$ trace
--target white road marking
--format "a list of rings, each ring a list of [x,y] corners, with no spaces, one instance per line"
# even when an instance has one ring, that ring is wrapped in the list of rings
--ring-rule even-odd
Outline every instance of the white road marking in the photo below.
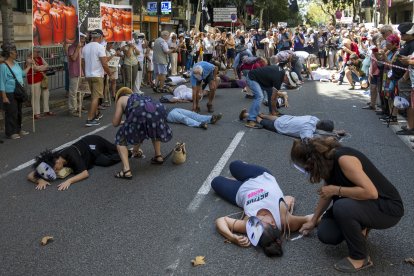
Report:
[[[53,148],[53,152],[60,150],[71,145],[76,142],[82,138],[86,136],[95,134],[105,129],[111,125],[113,124],[108,124],[104,126],[103,126],[92,131],[73,140],[62,145],[54,149]],[[26,168],[34,164],[35,160],[36,159],[32,159],[32,160],[26,162],[18,166],[17,167],[2,174],[0,174],[0,179],[1,179],[13,173],[17,172]]]
[[[204,198],[209,192],[211,188],[211,181],[217,176],[219,176],[224,167],[230,158],[243,137],[246,131],[239,131],[235,136],[230,144],[206,179],[198,191],[196,195],[192,201],[187,208],[187,212],[194,212],[198,209]]]

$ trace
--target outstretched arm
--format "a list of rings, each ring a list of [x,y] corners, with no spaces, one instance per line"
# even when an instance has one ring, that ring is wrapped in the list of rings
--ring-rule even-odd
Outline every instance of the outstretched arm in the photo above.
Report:
[[[85,179],[89,177],[89,175],[88,170],[85,170],[80,173],[70,178],[58,185],[58,189],[59,191],[66,190],[68,189],[70,185]]]
[[[36,175],[35,171],[32,171],[28,174],[27,179],[32,182],[36,184],[36,190],[42,190],[46,189],[47,186],[51,184],[47,181],[41,178],[38,178]]]
[[[248,247],[250,244],[250,242],[246,236],[235,234],[232,232],[242,233],[246,233],[246,220],[241,220],[230,218],[226,216],[227,217],[221,217],[216,220],[216,225],[218,232],[228,240],[233,243],[238,245],[242,247]]]

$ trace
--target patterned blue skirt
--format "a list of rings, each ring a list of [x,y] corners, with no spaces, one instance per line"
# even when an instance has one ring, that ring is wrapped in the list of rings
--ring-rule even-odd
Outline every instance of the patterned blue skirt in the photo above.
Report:
[[[132,145],[141,144],[145,139],[157,140],[164,142],[170,141],[172,137],[172,131],[166,121],[167,113],[164,105],[157,101],[153,101],[153,99],[149,97],[136,94],[132,94],[128,100],[124,113],[126,118],[123,125],[119,129],[116,135],[115,142],[118,145]]]

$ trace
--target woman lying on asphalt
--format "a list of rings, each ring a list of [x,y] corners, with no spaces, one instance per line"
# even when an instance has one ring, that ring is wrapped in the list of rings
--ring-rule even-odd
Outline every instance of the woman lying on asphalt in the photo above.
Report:
[[[218,232],[231,242],[243,247],[247,247],[251,244],[255,246],[258,245],[263,248],[265,254],[269,257],[282,255],[282,235],[289,235],[290,231],[294,232],[299,230],[303,224],[309,223],[313,215],[303,216],[296,216],[292,215],[294,202],[294,198],[290,196],[284,196],[276,180],[267,169],[259,166],[250,164],[240,161],[233,161],[229,167],[231,173],[234,178],[228,178],[220,176],[214,178],[211,184],[212,189],[221,197],[227,201],[244,209],[245,219],[234,219],[227,216],[219,218],[216,221]],[[247,238],[246,236],[239,234],[247,234]]]
[[[370,229],[385,229],[396,225],[404,214],[403,203],[397,190],[381,173],[363,153],[348,147],[343,147],[332,137],[294,141],[291,151],[291,159],[297,169],[308,175],[311,183],[318,183],[323,180],[325,184],[318,190],[319,200],[313,218],[301,227],[300,232],[306,236],[318,223],[318,237],[324,243],[336,245],[345,240],[347,244],[349,255],[334,265],[335,269],[344,272],[355,272],[369,267],[373,265],[367,251],[366,241]],[[320,222],[316,221],[319,216],[323,216]]]
[[[132,179],[132,174],[130,168],[128,157],[128,152],[127,144],[134,146],[133,154],[139,155],[140,146],[144,140],[151,139],[154,149],[154,156],[151,160],[151,164],[156,164],[161,165],[164,161],[161,151],[161,142],[167,142],[171,140],[172,136],[172,131],[167,122],[167,113],[165,107],[161,103],[154,101],[149,97],[139,95],[134,93],[127,87],[123,87],[117,91],[115,100],[116,102],[116,110],[112,122],[115,127],[120,126],[116,136],[116,143],[124,168],[115,175],[116,178],[128,179]],[[123,115],[125,115],[125,121],[121,124]]]
[[[72,145],[57,152],[53,152],[50,150],[46,150],[36,157],[36,161],[33,166],[34,170],[28,174],[28,180],[36,184],[36,190],[44,190],[50,184],[49,181],[55,180],[60,171],[64,168],[70,168],[75,175],[58,185],[58,190],[67,190],[70,185],[85,179],[88,178],[89,174],[88,170],[92,168],[94,165],[106,167],[117,163],[121,161],[115,145],[100,136],[94,135],[89,135],[82,138]]]

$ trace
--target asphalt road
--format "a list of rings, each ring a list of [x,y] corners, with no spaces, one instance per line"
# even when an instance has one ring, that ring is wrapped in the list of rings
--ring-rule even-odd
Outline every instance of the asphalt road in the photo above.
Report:
[[[336,275],[333,264],[347,255],[346,245],[330,246],[320,243],[316,235],[284,243],[284,256],[280,258],[268,258],[260,250],[253,248],[242,248],[224,242],[224,238],[216,232],[214,222],[216,218],[241,211],[236,207],[223,201],[211,191],[199,189],[205,182],[209,188],[208,178],[217,174],[229,176],[228,162],[238,159],[267,167],[273,172],[285,194],[296,196],[295,214],[312,214],[317,198],[316,190],[320,186],[311,184],[289,164],[289,154],[293,139],[272,132],[245,128],[238,120],[238,112],[251,104],[238,89],[225,89],[217,92],[215,110],[224,114],[222,121],[206,130],[173,125],[173,140],[161,147],[166,154],[178,140],[187,144],[188,156],[186,164],[175,166],[169,160],[162,166],[151,165],[149,161],[153,154],[150,142],[144,144],[145,159],[132,160],[133,181],[129,181],[113,178],[121,166],[91,169],[88,180],[73,185],[65,192],[58,191],[55,183],[44,191],[38,191],[24,178],[30,169],[24,165],[45,148],[55,148],[93,131],[112,141],[117,130],[110,125],[112,109],[106,110],[100,127],[88,128],[83,126],[85,120],[67,116],[64,110],[58,110],[58,116],[37,121],[36,133],[15,141],[7,140],[0,148],[0,275],[273,275]],[[381,275],[414,275],[414,266],[404,263],[405,258],[414,257],[414,243],[412,226],[414,205],[412,184],[414,155],[412,150],[371,112],[360,109],[368,99],[359,93],[346,91],[347,86],[338,86],[329,83],[307,82],[299,91],[289,91],[290,107],[282,112],[297,115],[307,114],[333,119],[338,129],[346,129],[350,134],[342,143],[364,152],[399,189],[405,204],[405,215],[397,226],[386,230],[372,230],[369,237],[369,251],[375,266],[360,274]],[[192,267],[191,262],[196,256],[205,256],[206,266]],[[46,246],[40,246],[40,238],[47,235],[54,236],[54,241]],[[202,104],[202,113],[206,113],[205,98]],[[27,122],[24,129],[31,130],[31,124]],[[178,104],[186,108],[190,108],[190,104]],[[234,151],[228,149],[231,144]]]

